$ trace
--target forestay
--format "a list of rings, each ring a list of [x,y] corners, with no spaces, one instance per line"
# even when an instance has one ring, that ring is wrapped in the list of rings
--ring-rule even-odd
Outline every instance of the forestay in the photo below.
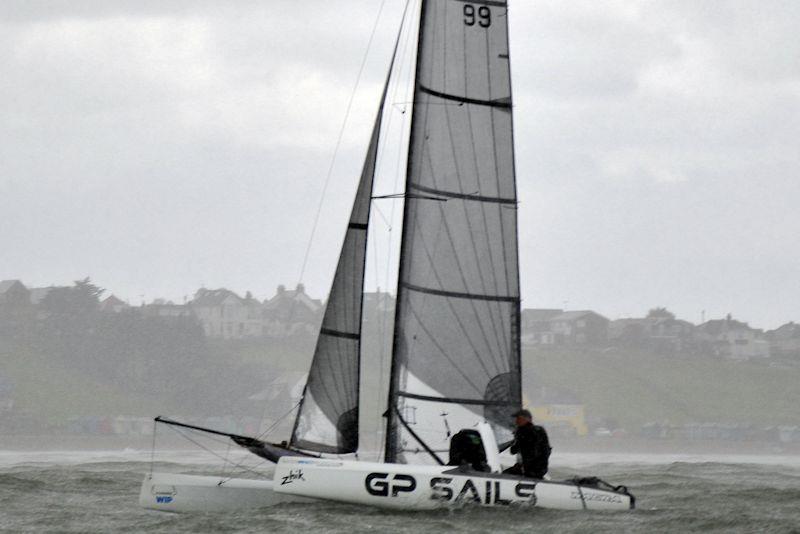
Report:
[[[391,74],[397,51],[396,42],[355,199],[318,338],[316,347],[290,443],[292,447],[311,451],[340,454],[357,452],[358,444],[360,355],[363,290],[367,240],[371,201],[383,113]]]
[[[426,451],[429,459],[447,449],[449,434],[484,419],[492,423],[498,443],[509,439],[509,416],[520,404],[519,281],[517,239],[517,204],[513,149],[507,13],[506,1],[423,0],[422,6],[405,201],[386,448],[386,462],[408,462],[410,453]]]

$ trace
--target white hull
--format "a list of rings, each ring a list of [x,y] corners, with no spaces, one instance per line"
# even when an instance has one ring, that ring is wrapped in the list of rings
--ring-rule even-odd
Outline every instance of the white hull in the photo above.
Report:
[[[264,507],[287,502],[311,502],[306,498],[273,492],[273,480],[233,479],[210,476],[187,475],[167,473],[154,473],[145,475],[140,492],[139,503],[143,508],[171,512],[215,512]]]
[[[289,481],[274,488],[277,493],[356,504],[407,510],[421,510],[460,505],[472,502],[485,506],[525,505],[564,510],[628,510],[633,508],[634,498],[628,494],[585,485],[580,487],[574,483],[532,479],[516,476],[460,470],[451,466],[426,466],[284,457],[277,464],[274,478]]]

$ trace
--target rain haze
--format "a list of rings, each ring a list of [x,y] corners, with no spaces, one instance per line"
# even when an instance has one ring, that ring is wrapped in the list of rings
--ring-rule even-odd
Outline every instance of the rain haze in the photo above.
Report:
[[[161,296],[178,302],[201,286],[225,287],[267,298],[278,283],[297,283],[336,139],[379,6],[376,1],[350,2],[347,9],[329,2],[7,2],[0,7],[2,80],[0,84],[0,187],[2,275],[42,287],[88,276],[131,304]],[[793,245],[800,228],[797,133],[800,128],[800,45],[794,35],[800,15],[796,2],[546,2],[519,2],[512,5],[511,39],[518,175],[523,306],[600,310],[611,318],[633,316],[659,304],[694,322],[728,313],[765,329],[798,318],[800,256]],[[332,175],[303,281],[314,296],[326,294],[400,13],[400,2],[388,2],[381,17]],[[389,194],[393,181],[387,179],[381,192]]]

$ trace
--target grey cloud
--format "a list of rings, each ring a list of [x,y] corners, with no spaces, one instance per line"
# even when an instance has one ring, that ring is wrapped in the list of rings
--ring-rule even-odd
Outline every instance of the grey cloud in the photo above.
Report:
[[[0,260],[1,278],[22,278],[33,284],[62,283],[88,274],[115,292],[135,300],[141,294],[179,299],[202,283],[269,295],[276,283],[295,283],[333,145],[378,5],[362,0],[344,5],[328,2],[3,2],[0,17],[0,210],[4,217],[0,246],[15,253]],[[696,2],[517,2],[512,3],[512,49],[525,306],[591,307],[612,317],[639,313],[656,304],[666,305],[687,318],[731,312],[764,327],[797,317],[799,259],[791,244],[800,230],[797,133],[800,128],[798,40],[799,9],[794,2],[734,2],[724,4]],[[387,2],[334,173],[305,281],[317,296],[326,292],[402,2]],[[387,148],[380,190],[392,191],[397,158],[394,139]],[[390,114],[399,125],[402,91],[393,97]],[[369,276],[369,284],[383,284],[383,276]]]

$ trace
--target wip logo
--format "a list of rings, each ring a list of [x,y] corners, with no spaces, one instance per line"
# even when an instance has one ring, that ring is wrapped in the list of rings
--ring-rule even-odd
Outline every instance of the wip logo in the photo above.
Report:
[[[388,473],[370,473],[365,479],[365,487],[368,493],[375,496],[387,497],[391,494],[392,497],[396,497],[400,492],[413,492],[417,485],[415,480],[412,476],[403,474],[395,474],[390,476]]]
[[[302,470],[298,469],[299,470],[290,470],[288,475],[282,477],[281,485],[290,484],[296,480],[300,480],[305,481]]]
[[[172,502],[174,498],[170,495],[155,495],[156,503],[163,504],[167,504]]]

